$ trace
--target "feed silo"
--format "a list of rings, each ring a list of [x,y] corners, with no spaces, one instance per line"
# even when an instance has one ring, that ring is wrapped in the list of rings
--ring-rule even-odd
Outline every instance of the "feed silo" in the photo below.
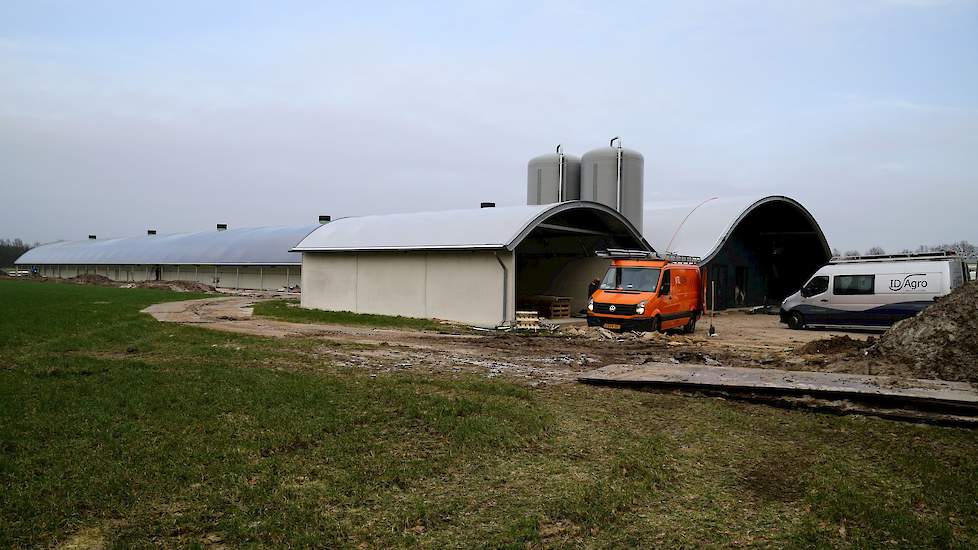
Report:
[[[559,144],[555,153],[535,157],[528,162],[527,191],[527,205],[548,204],[580,199],[580,181],[581,165],[579,157],[564,154]]]
[[[581,199],[601,203],[618,210],[637,228],[643,228],[644,174],[644,157],[639,152],[623,148],[619,137],[611,139],[610,146],[589,151],[581,157]]]

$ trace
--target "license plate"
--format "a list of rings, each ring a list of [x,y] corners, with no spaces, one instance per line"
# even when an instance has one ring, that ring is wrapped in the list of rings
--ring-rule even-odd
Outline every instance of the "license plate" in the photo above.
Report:
[[[620,324],[612,323],[607,323],[603,326],[608,329],[617,330],[621,329],[621,325]]]

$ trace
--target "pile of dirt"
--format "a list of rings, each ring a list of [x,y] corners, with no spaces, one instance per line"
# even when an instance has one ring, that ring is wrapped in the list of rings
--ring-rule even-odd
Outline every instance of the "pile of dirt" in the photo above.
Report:
[[[146,281],[125,285],[126,288],[145,288],[167,290],[178,292],[216,293],[215,287],[202,283],[189,281],[175,280],[173,281]]]
[[[114,283],[111,279],[105,276],[94,274],[83,274],[67,279],[67,281],[78,284],[94,284],[99,285],[110,284]]]
[[[913,376],[978,383],[978,282],[969,282],[915,316],[898,322],[882,335],[874,351],[885,359],[901,362],[911,367]]]
[[[859,352],[873,344],[872,340],[866,341],[851,338],[847,335],[840,336],[836,335],[828,338],[814,340],[796,349],[798,353],[812,355],[827,355],[848,354]]]

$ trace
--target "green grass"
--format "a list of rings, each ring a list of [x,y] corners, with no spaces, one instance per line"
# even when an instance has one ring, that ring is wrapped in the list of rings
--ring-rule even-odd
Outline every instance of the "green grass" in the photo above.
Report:
[[[0,547],[52,546],[80,536],[112,547],[225,545],[229,546],[444,547],[641,547],[666,546],[908,547],[975,548],[978,542],[978,434],[973,431],[784,410],[722,400],[569,385],[538,389],[462,375],[377,374],[338,368],[311,355],[300,339],[263,339],[159,323],[137,312],[150,303],[191,297],[160,291],[0,280]]]
[[[286,321],[306,323],[353,325],[438,331],[442,332],[451,329],[445,325],[429,319],[395,316],[368,314],[361,314],[345,311],[328,311],[308,309],[297,307],[298,300],[271,300],[257,303],[254,308],[254,314]]]

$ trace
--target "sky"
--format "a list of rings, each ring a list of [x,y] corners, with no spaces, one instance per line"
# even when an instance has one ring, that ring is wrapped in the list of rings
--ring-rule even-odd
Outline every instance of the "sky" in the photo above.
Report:
[[[646,202],[782,193],[800,201],[815,215],[833,248],[864,250],[878,244],[889,251],[963,239],[978,243],[978,0],[887,0],[615,2],[218,2],[4,1],[0,2],[0,237],[39,241],[137,235],[152,227],[161,233],[212,230],[217,222],[236,227],[315,223],[319,214],[342,216],[477,207],[482,200],[510,206],[526,202],[526,161],[563,143],[565,152],[579,155],[616,137],[645,156]]]

